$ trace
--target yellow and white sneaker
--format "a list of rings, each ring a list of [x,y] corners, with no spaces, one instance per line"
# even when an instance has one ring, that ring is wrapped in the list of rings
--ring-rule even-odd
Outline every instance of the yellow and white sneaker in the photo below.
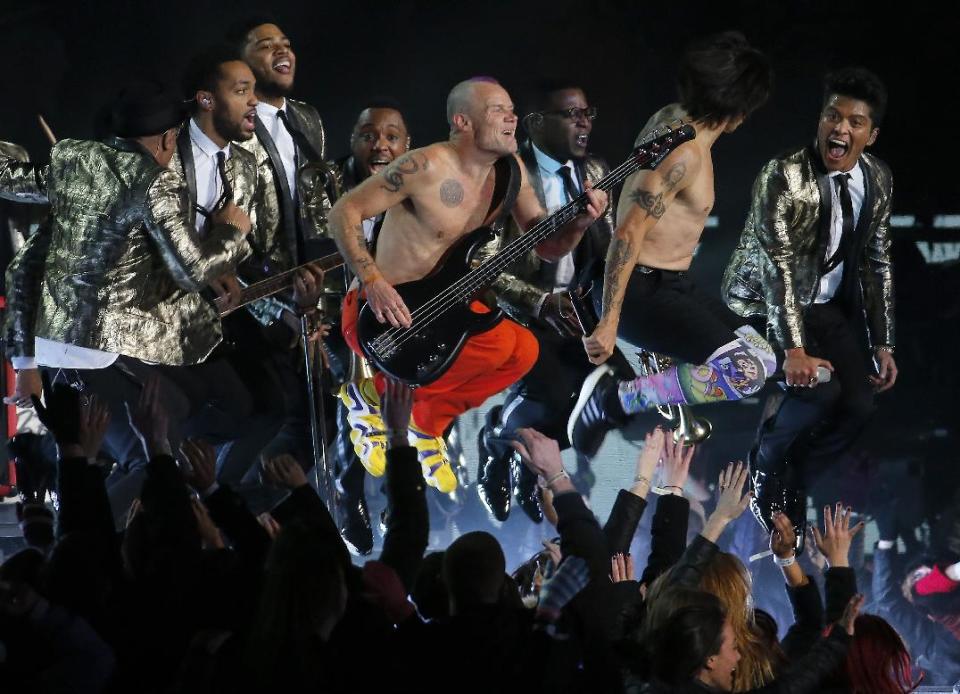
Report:
[[[386,460],[386,428],[381,415],[380,401],[373,378],[366,378],[359,381],[346,383],[341,386],[339,396],[347,409],[347,418],[350,429],[350,439],[357,455],[365,469],[375,478],[384,475]]]
[[[410,445],[416,448],[424,477],[428,485],[434,487],[443,493],[449,493],[455,490],[457,486],[457,478],[451,466],[446,444],[444,437],[434,437],[422,431],[411,422],[408,432],[408,438]]]

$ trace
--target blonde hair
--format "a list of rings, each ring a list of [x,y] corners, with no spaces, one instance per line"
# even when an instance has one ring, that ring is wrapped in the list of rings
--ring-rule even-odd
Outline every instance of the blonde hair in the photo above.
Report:
[[[764,686],[775,678],[774,666],[775,658],[766,645],[755,624],[751,598],[752,582],[749,572],[737,557],[729,553],[719,552],[704,568],[699,588],[718,597],[727,613],[741,657],[734,676],[733,692],[741,692]]]

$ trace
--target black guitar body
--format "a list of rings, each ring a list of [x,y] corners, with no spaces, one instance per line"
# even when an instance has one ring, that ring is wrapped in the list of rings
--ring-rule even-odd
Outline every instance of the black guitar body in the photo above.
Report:
[[[385,374],[410,385],[426,385],[438,379],[452,364],[470,336],[491,329],[503,319],[503,312],[498,308],[488,313],[476,313],[469,308],[476,291],[469,298],[445,301],[439,298],[447,288],[455,284],[470,272],[474,253],[494,236],[494,232],[486,227],[480,227],[463,238],[448,251],[431,274],[420,280],[394,285],[413,317],[411,329],[394,328],[388,323],[380,323],[366,303],[359,312],[357,327],[358,341],[365,355]]]

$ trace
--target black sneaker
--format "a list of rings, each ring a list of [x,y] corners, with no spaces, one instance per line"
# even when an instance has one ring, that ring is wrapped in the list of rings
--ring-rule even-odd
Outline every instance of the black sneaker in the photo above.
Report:
[[[618,382],[610,366],[600,365],[584,381],[580,395],[568,421],[567,432],[570,443],[575,450],[588,458],[593,458],[601,446],[608,431],[621,427],[626,421],[627,417],[620,403],[618,393]]]

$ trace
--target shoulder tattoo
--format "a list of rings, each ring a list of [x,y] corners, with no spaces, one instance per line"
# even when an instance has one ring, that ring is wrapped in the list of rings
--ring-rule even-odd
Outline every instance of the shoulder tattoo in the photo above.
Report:
[[[428,169],[429,163],[427,158],[423,154],[409,153],[392,163],[383,173],[383,178],[385,182],[382,187],[392,193],[398,192],[402,187],[404,182],[402,177],[416,174],[420,171]]]

